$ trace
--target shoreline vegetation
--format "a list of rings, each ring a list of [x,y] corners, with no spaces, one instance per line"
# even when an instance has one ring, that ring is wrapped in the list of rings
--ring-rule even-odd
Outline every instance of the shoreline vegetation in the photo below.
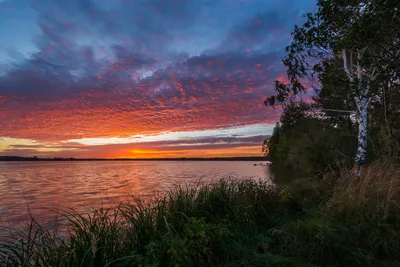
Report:
[[[381,163],[367,166],[361,178],[354,176],[353,170],[327,174],[321,179],[297,179],[287,184],[283,184],[251,179],[223,179],[213,183],[190,186],[178,186],[169,191],[165,195],[146,202],[132,197],[132,202],[122,203],[110,209],[101,208],[85,215],[69,210],[60,213],[57,222],[40,226],[33,217],[27,231],[11,231],[11,235],[0,242],[0,266],[7,266],[400,266],[400,194],[399,165]],[[63,234],[56,229],[63,220]]]

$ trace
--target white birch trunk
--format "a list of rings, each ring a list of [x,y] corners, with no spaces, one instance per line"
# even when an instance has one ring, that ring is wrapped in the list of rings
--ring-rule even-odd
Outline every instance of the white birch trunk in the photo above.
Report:
[[[361,176],[362,171],[362,167],[366,160],[367,150],[367,139],[368,117],[368,112],[369,100],[367,97],[368,94],[370,81],[364,82],[363,80],[364,76],[360,64],[365,49],[357,53],[357,63],[355,67],[353,61],[352,52],[350,52],[350,66],[348,63],[347,54],[347,50],[343,48],[342,53],[344,70],[352,86],[353,86],[357,79],[358,88],[357,89],[357,96],[355,97],[355,101],[357,106],[358,114],[358,125],[359,127],[357,152],[355,160],[357,167],[356,175]],[[355,77],[354,69],[356,68],[357,74]],[[374,75],[375,70],[374,70],[372,75]]]
[[[362,171],[362,167],[365,162],[367,153],[367,137],[368,115],[368,102],[369,102],[365,96],[361,97],[356,100],[357,104],[357,107],[359,111],[359,122],[358,143],[357,152],[355,160],[355,162],[357,165],[357,173],[356,171],[357,176],[360,176]]]

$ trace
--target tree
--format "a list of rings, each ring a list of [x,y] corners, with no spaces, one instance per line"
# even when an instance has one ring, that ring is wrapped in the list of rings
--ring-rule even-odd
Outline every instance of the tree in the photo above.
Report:
[[[268,137],[263,141],[262,148],[262,152],[263,156],[266,156],[264,157],[268,156],[269,152],[269,148],[268,143],[269,141],[269,137]]]
[[[276,95],[270,97],[265,101],[265,105],[284,104],[295,100],[298,95],[307,92],[307,81],[316,78],[322,88],[332,86],[328,81],[334,81],[337,77],[342,84],[339,90],[344,91],[347,97],[341,100],[343,105],[356,108],[358,127],[358,143],[355,161],[358,166],[358,175],[361,171],[361,166],[365,163],[367,150],[368,111],[371,101],[382,101],[378,93],[382,88],[383,84],[394,77],[398,77],[398,69],[400,45],[400,31],[398,26],[400,22],[399,10],[394,0],[344,0],[340,1],[330,0],[318,0],[317,11],[306,15],[306,21],[302,27],[295,26],[292,43],[286,48],[287,54],[282,60],[286,67],[289,80],[288,85],[276,81]],[[349,99],[354,102],[349,105]]]

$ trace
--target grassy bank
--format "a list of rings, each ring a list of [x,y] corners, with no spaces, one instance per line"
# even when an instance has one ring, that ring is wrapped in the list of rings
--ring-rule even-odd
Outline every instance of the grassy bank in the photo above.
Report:
[[[319,181],[297,180],[288,185],[273,187],[263,181],[245,180],[221,180],[213,184],[174,188],[164,197],[156,199],[149,204],[133,199],[131,203],[123,203],[112,209],[99,209],[89,215],[80,215],[69,211],[61,217],[67,227],[62,239],[54,227],[38,225],[33,219],[29,231],[17,233],[9,240],[3,241],[0,250],[0,266],[7,266],[400,266],[400,172],[395,165],[375,165],[367,168],[362,179],[354,178],[351,171],[328,176]]]

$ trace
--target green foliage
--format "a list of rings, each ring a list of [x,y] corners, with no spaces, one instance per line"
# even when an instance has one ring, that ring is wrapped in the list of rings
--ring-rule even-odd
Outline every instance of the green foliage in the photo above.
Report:
[[[370,160],[382,157],[398,158],[400,154],[400,104],[399,91],[400,65],[400,19],[398,7],[398,1],[390,0],[355,1],[351,0],[340,1],[326,0],[318,0],[316,12],[306,14],[306,22],[301,26],[295,26],[292,34],[293,40],[286,50],[287,54],[282,60],[287,69],[288,85],[276,81],[276,94],[268,97],[264,104],[269,105],[282,104],[286,109],[286,114],[293,113],[294,107],[289,104],[297,102],[300,95],[308,92],[310,81],[317,85],[316,93],[313,97],[315,107],[332,110],[326,112],[327,118],[322,121],[312,123],[318,128],[303,126],[311,122],[295,119],[297,125],[293,126],[293,122],[281,120],[280,141],[271,137],[270,156],[275,162],[295,165],[309,172],[319,172],[337,162],[340,157],[335,151],[339,151],[345,158],[354,156],[357,146],[353,145],[353,139],[356,134],[355,123],[350,114],[342,111],[356,111],[362,106],[357,106],[355,99],[369,99],[365,107],[369,106],[368,130],[369,134],[367,151]],[[310,138],[304,138],[304,131],[298,135],[298,144],[292,142],[290,130],[299,132],[298,127],[306,128],[308,136],[314,136],[316,144],[308,144]],[[297,157],[293,147],[297,147],[301,150],[306,148],[313,154],[314,160]],[[340,142],[348,142],[355,152],[349,153],[347,149],[341,150]],[[340,138],[327,139],[326,135],[329,131],[331,135],[337,134]],[[289,130],[285,125],[293,127]],[[359,142],[364,142],[361,136]],[[319,131],[318,126],[324,131]]]
[[[277,190],[269,182],[250,180],[221,180],[215,183],[188,187],[178,186],[163,197],[146,203],[136,198],[132,203],[123,203],[111,209],[102,208],[84,215],[69,210],[59,211],[64,215],[58,220],[63,222],[62,232],[57,232],[54,227],[40,226],[33,218],[28,233],[19,231],[0,246],[0,266],[192,266],[205,266],[225,264],[234,264],[266,245],[269,239],[259,233],[279,224],[289,214],[297,216],[293,206],[286,200],[281,199]],[[272,261],[274,257],[270,254],[267,259]]]
[[[342,56],[342,49],[350,50],[349,61],[358,63],[357,53],[362,53],[362,57],[359,62],[365,76],[374,76],[379,73],[376,83],[370,85],[375,88],[369,94],[375,94],[383,81],[387,82],[391,78],[398,79],[400,58],[398,52],[400,45],[399,41],[400,33],[398,25],[400,21],[397,1],[391,0],[354,1],[350,0],[341,1],[325,0],[318,0],[316,12],[306,14],[306,22],[301,26],[295,26],[292,33],[293,39],[291,43],[286,49],[287,55],[283,58],[283,62],[287,69],[289,84],[284,84],[278,81],[276,83],[276,94],[268,98],[265,103],[270,106],[279,103],[285,103],[289,100],[294,100],[298,94],[305,93],[308,86],[306,83],[310,77],[317,78],[323,87],[339,83],[339,91],[345,88],[346,94],[352,98],[360,93],[354,83],[359,81],[351,82],[346,76]],[[351,68],[350,72],[357,72]]]
[[[277,124],[271,137],[268,144],[270,150],[268,157],[274,164],[278,164],[294,168],[308,174],[322,174],[329,169],[333,169],[351,163],[354,157],[357,139],[353,128],[344,127],[338,124],[333,125],[329,120],[321,120],[305,116],[303,108],[293,104],[286,107],[281,118],[281,124]]]
[[[294,257],[300,261],[307,262],[316,266],[398,266],[400,262],[398,258],[400,237],[399,227],[400,217],[399,203],[400,199],[400,175],[397,164],[377,164],[367,167],[362,177],[355,177],[354,170],[343,170],[340,174],[334,173],[326,174],[322,180],[308,182],[304,179],[296,181],[293,185],[287,187],[291,195],[300,194],[303,200],[311,197],[313,205],[309,206],[307,215],[296,220],[292,220],[282,225],[273,231],[274,242],[274,252],[287,257]]]
[[[33,220],[27,232],[19,231],[10,239],[2,241],[0,248],[0,266],[7,266],[280,266],[399,266],[400,260],[400,175],[398,165],[378,165],[367,167],[363,177],[355,178],[353,169],[339,174],[331,173],[318,180],[298,179],[289,184],[274,186],[266,182],[250,180],[222,180],[215,183],[184,187],[177,187],[165,196],[146,203],[136,199],[131,203],[125,203],[110,209],[99,209],[83,216],[72,211],[65,211],[61,219],[63,227],[60,233],[52,225],[41,226]]]

